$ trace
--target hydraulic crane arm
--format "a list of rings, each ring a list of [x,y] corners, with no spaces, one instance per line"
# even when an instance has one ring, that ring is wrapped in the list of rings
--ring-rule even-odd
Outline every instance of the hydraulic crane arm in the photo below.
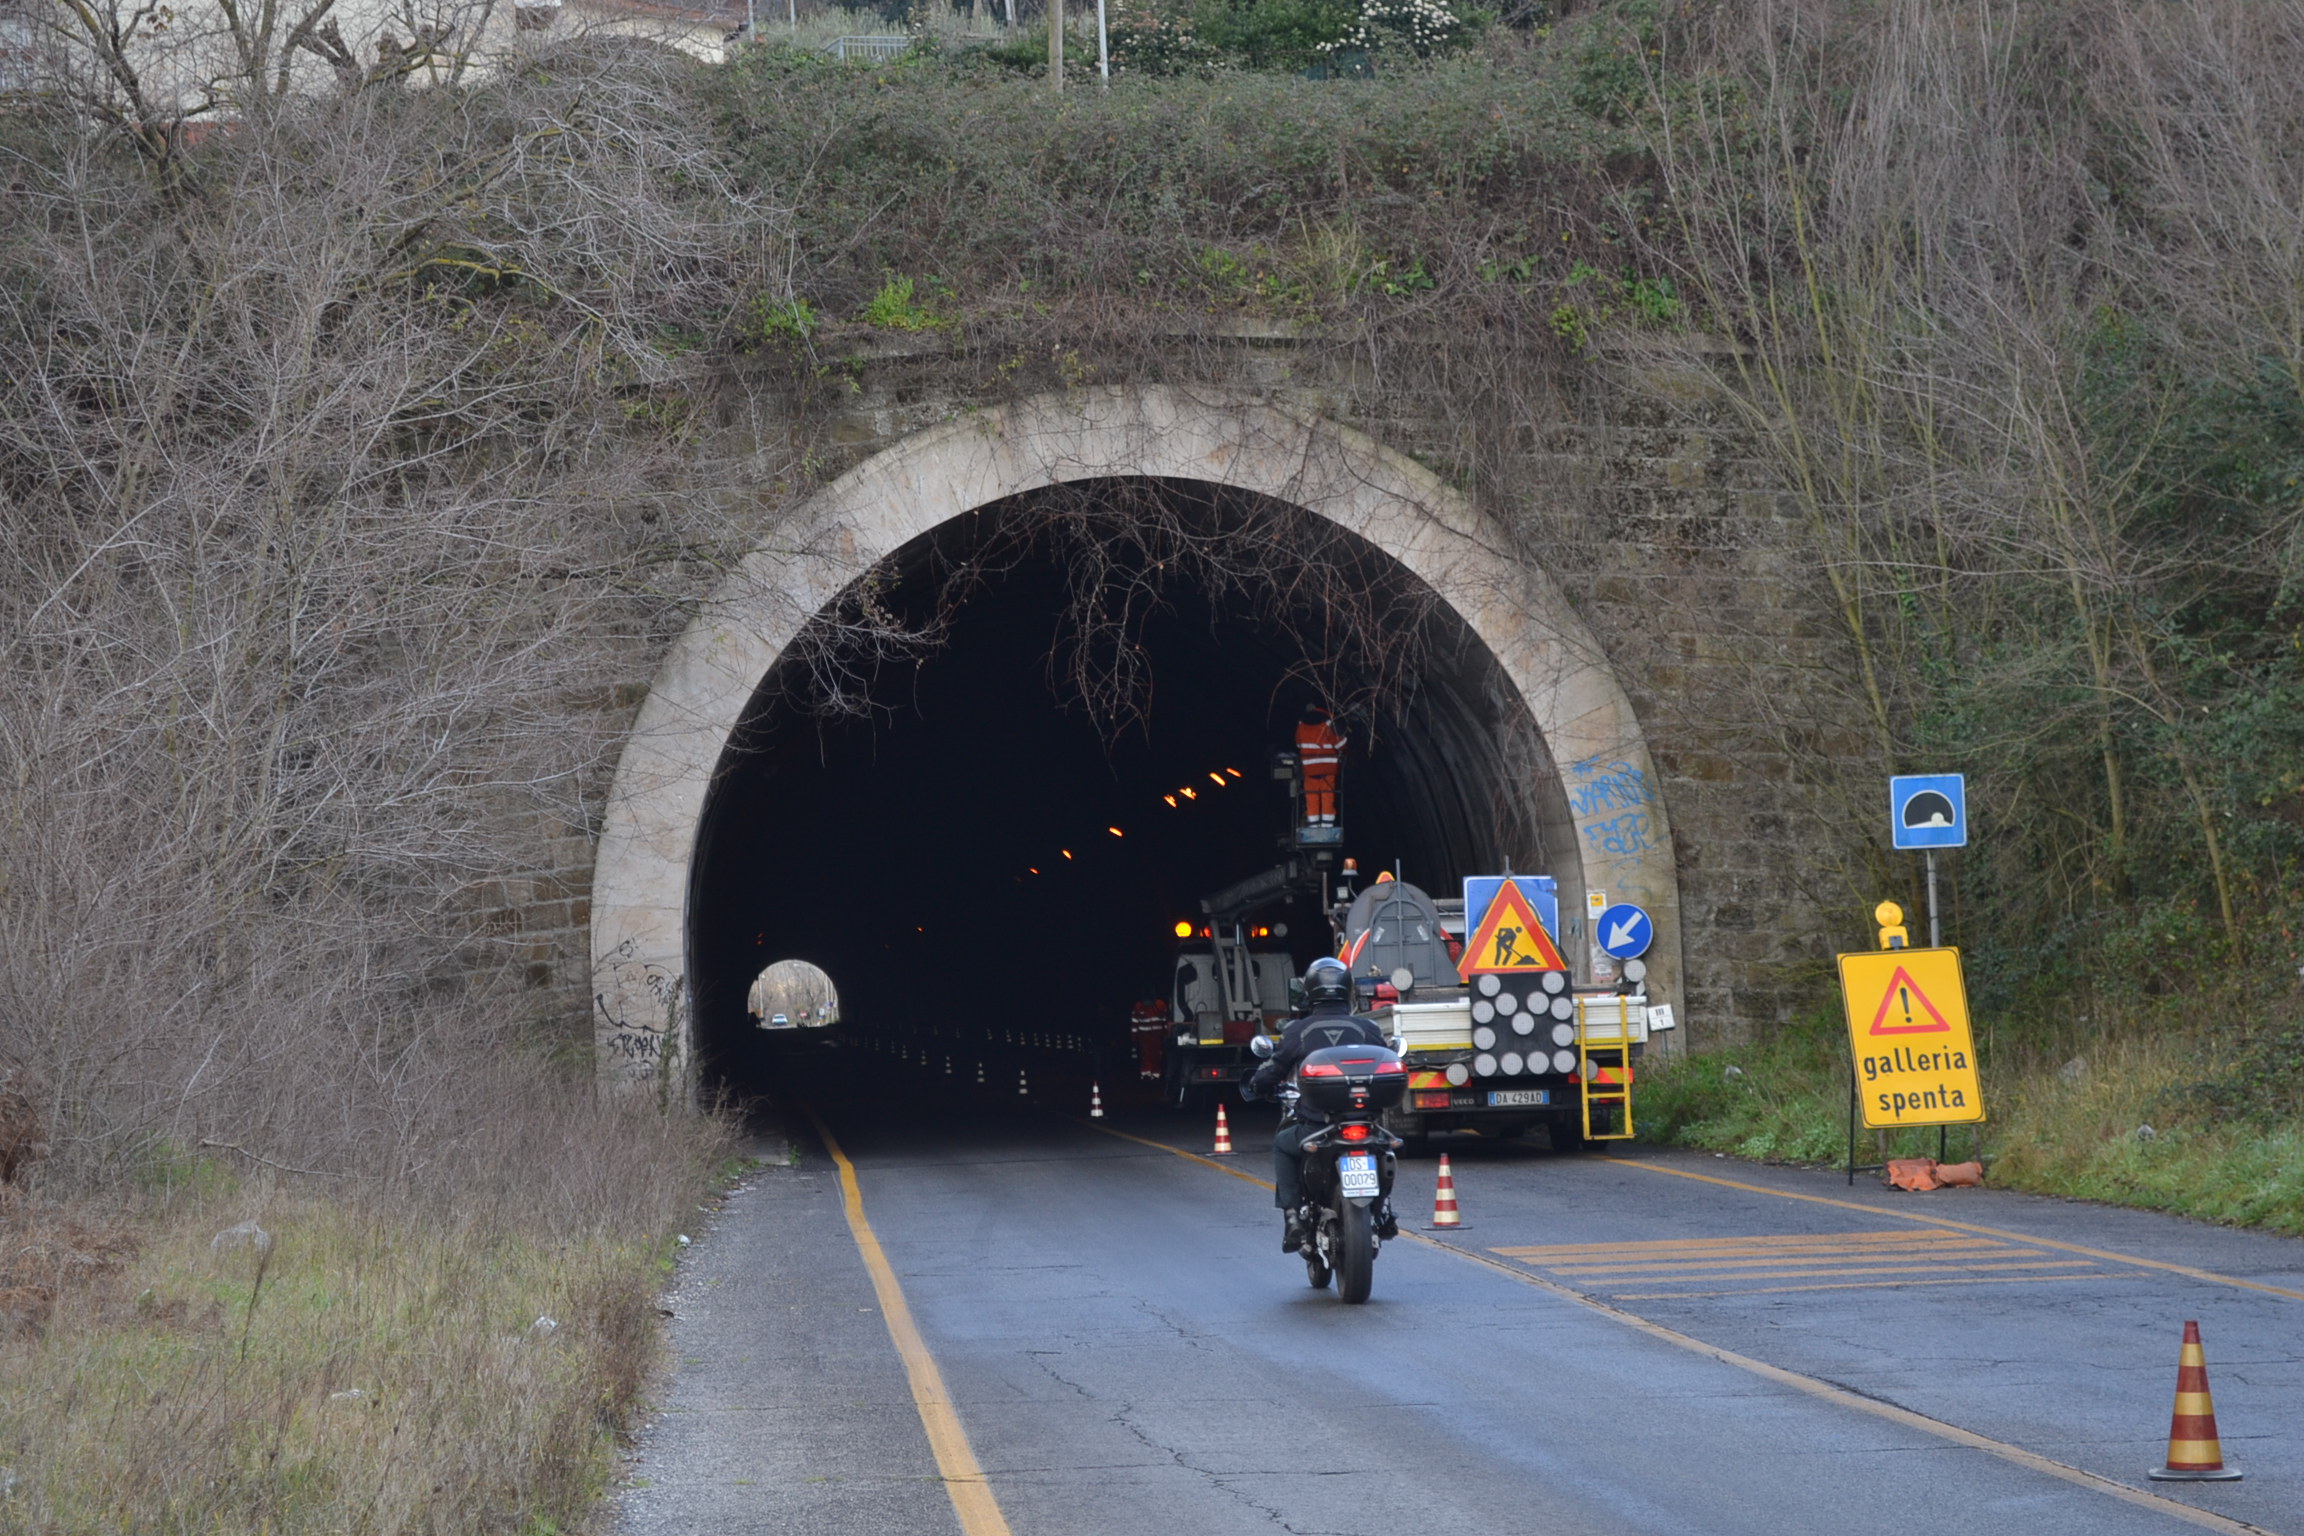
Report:
[[[1317,888],[1322,868],[1309,859],[1291,858],[1259,874],[1238,882],[1202,899],[1200,905],[1203,912],[1218,926],[1228,926],[1259,906],[1295,893],[1300,889],[1309,890]]]

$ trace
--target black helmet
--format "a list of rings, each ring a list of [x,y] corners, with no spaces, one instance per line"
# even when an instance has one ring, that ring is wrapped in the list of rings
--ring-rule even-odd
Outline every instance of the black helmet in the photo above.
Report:
[[[1323,957],[1313,961],[1304,974],[1303,985],[1307,1002],[1313,1004],[1351,1001],[1353,990],[1349,969],[1341,961],[1332,957]]]

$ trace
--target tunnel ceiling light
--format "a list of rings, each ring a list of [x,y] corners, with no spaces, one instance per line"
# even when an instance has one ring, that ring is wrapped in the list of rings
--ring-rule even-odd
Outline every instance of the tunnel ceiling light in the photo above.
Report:
[[[1179,792],[1187,799],[1197,799],[1196,791],[1189,786],[1181,787]]]
[[[1179,804],[1178,797],[1173,794],[1167,794],[1162,797],[1170,807],[1177,807]]]
[[[1235,779],[1239,779],[1244,777],[1240,770],[1227,766],[1224,771],[1229,776]]]
[[[1212,771],[1207,776],[1219,787],[1225,787],[1228,782],[1222,774]]]
[[[1071,851],[1067,849],[1059,850],[1067,861],[1074,859]]]
[[[1120,838],[1124,836],[1123,830],[1115,826],[1108,826],[1107,830],[1114,838]]]
[[[1035,867],[1029,867],[1028,872],[1033,875],[1037,875],[1041,872]]]

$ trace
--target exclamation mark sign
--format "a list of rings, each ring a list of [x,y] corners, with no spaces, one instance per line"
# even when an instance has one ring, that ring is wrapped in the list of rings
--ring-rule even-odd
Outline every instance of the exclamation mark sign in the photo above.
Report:
[[[1909,998],[1909,988],[1905,986],[1899,986],[1899,998],[1904,1014],[1904,1024],[1906,1029],[1914,1028]]]

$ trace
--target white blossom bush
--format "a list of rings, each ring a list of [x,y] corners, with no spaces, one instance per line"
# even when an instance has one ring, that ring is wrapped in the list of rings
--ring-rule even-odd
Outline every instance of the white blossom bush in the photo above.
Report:
[[[1377,51],[1405,47],[1421,58],[1445,50],[1463,37],[1463,21],[1444,0],[1362,0],[1358,20],[1342,37],[1321,45],[1324,51],[1354,50]]]

